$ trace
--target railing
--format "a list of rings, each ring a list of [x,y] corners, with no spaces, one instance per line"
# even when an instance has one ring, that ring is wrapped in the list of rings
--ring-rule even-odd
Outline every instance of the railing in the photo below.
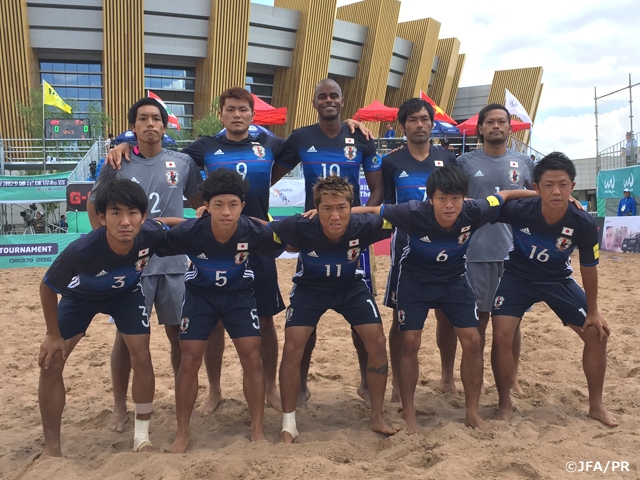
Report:
[[[45,139],[43,144],[43,139],[6,139],[0,138],[0,174],[4,175],[6,172],[16,171],[37,170],[46,172],[72,170],[92,146],[93,140],[79,139],[75,140],[63,139]]]
[[[87,180],[91,174],[91,162],[93,161],[97,165],[101,159],[105,155],[106,149],[105,141],[96,141],[93,145],[86,153],[77,165],[69,177],[68,182],[88,181]]]
[[[632,143],[636,144],[627,146],[627,139],[621,141],[606,149],[599,152],[596,165],[597,172],[604,170],[608,170],[627,167],[636,165],[640,163],[640,150],[638,146],[640,138],[640,134],[635,134]]]

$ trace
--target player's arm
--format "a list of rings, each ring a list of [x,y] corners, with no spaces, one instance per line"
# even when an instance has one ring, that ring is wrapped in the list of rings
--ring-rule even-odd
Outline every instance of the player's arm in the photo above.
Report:
[[[538,194],[532,190],[516,189],[514,190],[502,190],[496,193],[501,196],[505,203],[506,202],[511,200],[515,200],[524,198],[528,198],[538,196]]]
[[[281,164],[274,162],[272,169],[271,176],[271,186],[272,186],[285,176],[285,175],[291,171],[291,169]]]
[[[351,212],[353,214],[375,214],[380,215],[381,207],[380,205],[374,206],[369,206],[367,203],[367,206],[362,206],[352,207]]]
[[[177,217],[157,217],[150,221],[155,221],[163,223],[165,225],[170,228],[174,227],[187,220],[188,219]]]
[[[584,324],[581,330],[584,332],[589,326],[593,326],[598,329],[601,342],[610,335],[610,329],[606,321],[599,311],[597,306],[598,284],[598,280],[597,265],[591,266],[580,265],[580,269],[583,285],[587,300],[587,313]]]
[[[57,311],[58,307],[58,301],[57,294],[52,288],[45,284],[44,278],[40,285],[40,297],[47,330],[46,335],[41,345],[38,360],[38,365],[48,369],[52,358],[57,351],[60,351],[63,359],[66,359],[67,354],[64,340],[61,335],[59,328]]]
[[[382,170],[378,170],[376,171],[366,172],[364,173],[366,181],[370,191],[370,196],[367,202],[367,206],[377,206],[382,204],[384,199],[384,195],[385,191],[384,186]]]
[[[121,170],[121,163],[124,156],[125,161],[130,161],[130,153],[133,148],[129,143],[123,142],[110,150],[107,154],[105,158],[105,162],[114,169]]]

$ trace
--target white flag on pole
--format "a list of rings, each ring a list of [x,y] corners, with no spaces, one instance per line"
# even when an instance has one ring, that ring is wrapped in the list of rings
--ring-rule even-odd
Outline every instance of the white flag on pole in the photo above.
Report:
[[[509,113],[517,116],[523,121],[528,123],[533,124],[531,119],[525,109],[517,99],[509,90],[505,89],[505,106]]]

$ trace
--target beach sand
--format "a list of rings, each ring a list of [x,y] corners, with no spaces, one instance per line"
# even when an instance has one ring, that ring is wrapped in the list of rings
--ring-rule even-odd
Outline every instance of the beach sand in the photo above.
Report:
[[[526,395],[514,399],[515,411],[512,423],[494,422],[496,432],[477,431],[464,427],[464,399],[439,392],[440,362],[435,340],[435,319],[431,313],[423,334],[416,402],[421,433],[409,435],[404,430],[389,438],[368,430],[368,411],[356,393],[360,376],[347,322],[333,312],[328,313],[319,321],[317,346],[310,370],[311,400],[297,415],[300,437],[295,445],[277,444],[282,415],[267,407],[265,413],[265,433],[269,442],[249,442],[249,418],[241,386],[242,371],[231,342],[227,340],[223,372],[223,403],[216,412],[192,424],[191,442],[185,455],[164,454],[175,434],[174,387],[166,337],[152,316],[152,353],[156,375],[156,394],[150,436],[159,453],[132,454],[133,412],[122,434],[106,429],[112,405],[109,359],[115,329],[103,314],[95,318],[86,335],[69,359],[65,372],[67,402],[62,421],[62,446],[65,458],[38,458],[44,444],[37,400],[38,369],[36,358],[45,329],[37,290],[45,269],[0,270],[5,299],[0,307],[0,323],[5,334],[0,351],[0,477],[15,479],[277,479],[294,479],[570,478],[587,473],[567,473],[567,462],[614,462],[629,461],[629,472],[607,474],[622,478],[640,478],[640,326],[638,322],[640,283],[640,255],[604,253],[601,258],[599,307],[611,327],[604,401],[621,423],[613,429],[588,418],[588,391],[581,364],[582,343],[575,333],[563,325],[545,305],[539,304],[524,317],[520,381]],[[480,397],[480,413],[486,419],[493,418],[498,399],[486,349],[485,354],[485,394]],[[296,260],[278,260],[280,283],[285,299],[290,287]],[[377,256],[379,293],[377,300],[381,305],[389,259]],[[385,403],[385,417],[396,426],[403,424],[398,404]],[[283,342],[284,313],[276,317],[280,346]],[[199,403],[206,393],[206,375],[201,368]],[[391,322],[391,310],[381,306],[386,332]],[[463,389],[457,374],[458,389]]]

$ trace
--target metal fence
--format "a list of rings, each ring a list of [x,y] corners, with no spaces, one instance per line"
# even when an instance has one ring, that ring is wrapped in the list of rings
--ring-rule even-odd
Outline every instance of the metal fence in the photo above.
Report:
[[[640,164],[640,150],[638,146],[640,138],[640,134],[635,134],[628,146],[626,139],[602,151],[598,154],[596,167],[597,171],[616,169]]]
[[[65,139],[45,139],[43,145],[43,139],[6,139],[0,137],[0,175],[10,174],[14,171],[40,171],[44,172],[72,170],[91,148],[95,141],[82,139],[73,140]]]

